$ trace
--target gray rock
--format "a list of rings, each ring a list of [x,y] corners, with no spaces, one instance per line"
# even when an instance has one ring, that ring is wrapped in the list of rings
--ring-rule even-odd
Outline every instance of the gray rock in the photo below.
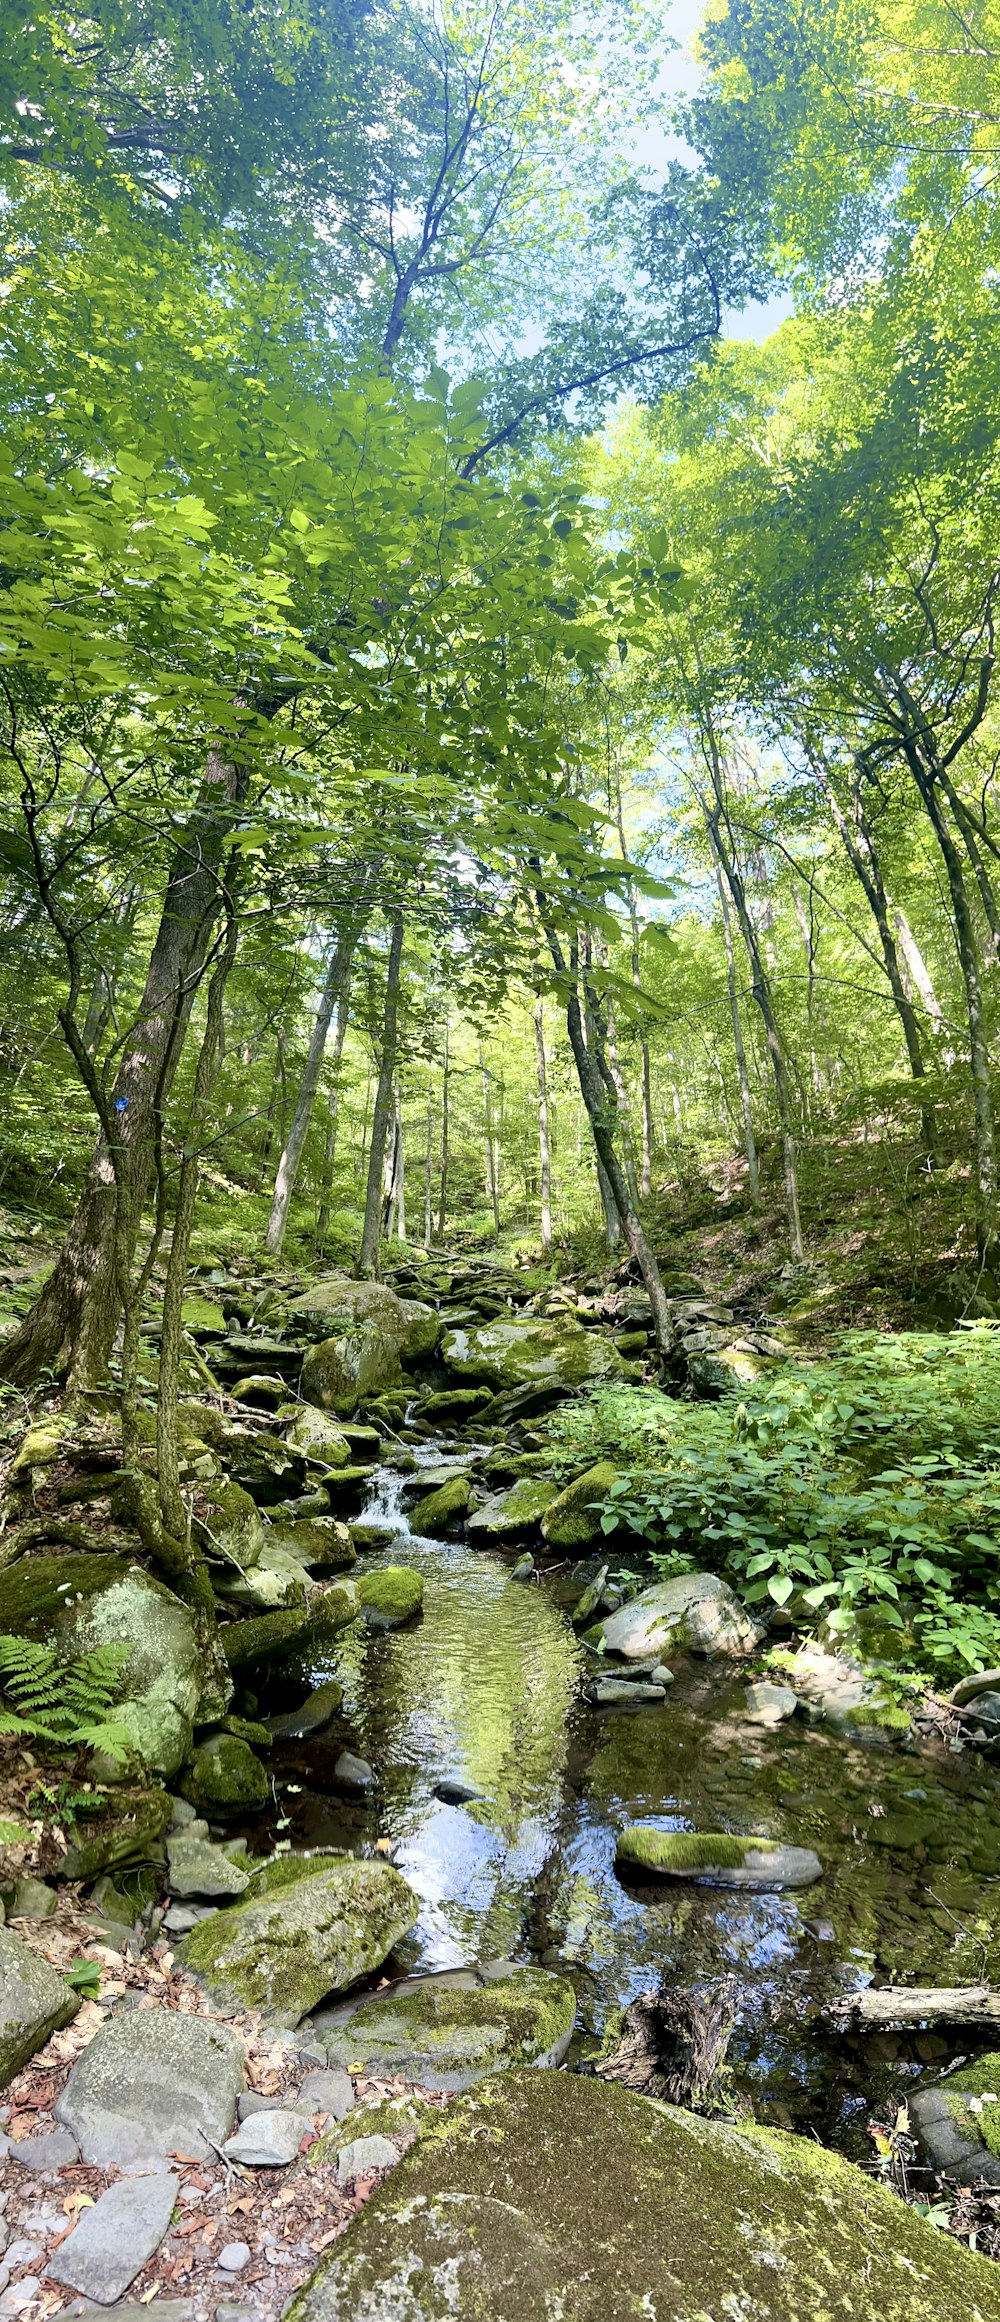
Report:
[[[171,1893],[180,1898],[198,1897],[209,1898],[236,1897],[244,1892],[248,1883],[246,1874],[222,1849],[208,1841],[207,1837],[195,1836],[190,1828],[167,1837],[168,1881]]]
[[[959,2073],[952,2082],[919,2090],[908,2100],[912,2126],[923,2151],[934,2168],[952,2182],[971,2187],[1000,2187],[1000,2157],[989,2150],[982,2133],[983,2110],[987,2103],[995,2114],[1000,2111],[1000,2100],[995,2093],[975,2096],[958,2085],[967,2075]],[[988,2068],[1000,2064],[1000,2058],[988,2057],[980,2061]],[[994,2068],[993,2078],[1000,2077]]]
[[[217,2261],[218,2268],[228,2273],[233,2274],[242,2272],[250,2262],[252,2254],[249,2244],[243,2241],[236,2241],[226,2245],[220,2252]]]
[[[282,2107],[256,2113],[242,2121],[235,2133],[228,2138],[222,2148],[226,2158],[252,2167],[285,2167],[296,2158],[303,2134],[303,2116],[297,2112]]]
[[[482,1800],[484,1793],[457,1777],[445,1776],[438,1780],[433,1786],[433,1795],[441,1802],[454,1805],[460,1805]]]
[[[25,2276],[20,2281],[11,2283],[0,2296],[0,2315],[7,2316],[17,2315],[25,2311],[32,2303],[40,2287],[39,2277],[33,2276]],[[6,2272],[6,2265],[1,2271]]]
[[[666,1697],[665,1686],[645,1681],[631,1682],[624,1678],[607,1677],[595,1680],[587,1688],[587,1698],[597,1706],[623,1708],[659,1705]]]
[[[429,2089],[453,2091],[467,2087],[486,2074],[527,2065],[543,2068],[559,2061],[569,2045],[576,2013],[575,1993],[565,1978],[541,1968],[518,1967],[503,1961],[496,1970],[463,1970],[403,1979],[387,1992],[350,1999],[320,2018],[331,2063],[360,2063],[377,2077],[405,2077]]]
[[[265,1722],[271,1734],[277,1739],[294,1739],[305,1738],[324,1729],[341,1706],[343,1694],[341,1685],[334,1679],[312,1690],[306,1701],[296,1710],[268,1717]]]
[[[196,1808],[186,1799],[179,1797],[171,1797],[171,1830],[187,1829],[191,1835],[195,1835],[195,1827],[197,1824],[197,1834],[203,1836],[208,1835],[208,1824],[200,1822]]]
[[[510,1579],[519,1583],[528,1583],[535,1574],[535,1563],[533,1555],[528,1551],[519,1556],[511,1570]]]
[[[22,1876],[17,1880],[13,1895],[8,1905],[8,1918],[13,1919],[26,1919],[34,1921],[44,1921],[54,1915],[58,1906],[58,1898],[55,1890],[44,1882],[29,1876]]]
[[[309,2073],[301,2084],[298,2101],[309,2114],[324,2113],[338,2121],[346,2117],[355,2106],[355,2097],[351,2079],[344,2069],[332,2068]]]
[[[759,1644],[761,1632],[729,1585],[713,1573],[682,1575],[657,1584],[605,1619],[602,1625],[605,1649],[630,1661],[684,1647],[705,1655],[743,1655]]]
[[[419,1914],[419,1901],[396,1871],[383,1862],[326,1854],[280,1857],[255,1869],[247,1897],[202,1923],[180,1947],[184,1965],[202,1982],[216,2008],[259,2008],[276,2026],[292,2028],[333,1992],[343,1990],[381,1964],[400,1937],[414,1925]]]
[[[226,2026],[198,2017],[158,2009],[130,2011],[105,2022],[76,2062],[56,2107],[57,2118],[76,2136],[85,2162],[97,2167],[156,2159],[176,2150],[207,2156],[230,2134],[243,2078],[244,2050],[238,2035]]]
[[[157,2300],[143,2304],[130,2302],[125,2305],[116,2305],[114,2311],[114,2322],[193,2322],[194,2310],[192,2302],[188,2300]]]
[[[0,2088],[6,2087],[32,2055],[42,2047],[53,2032],[70,2022],[81,2002],[49,1963],[28,1947],[17,1934],[5,1927],[0,1928]]]
[[[397,2147],[384,2135],[372,2134],[355,2140],[341,2148],[338,2158],[338,2185],[344,2186],[395,2166],[400,2157]]]
[[[163,1929],[170,1935],[179,1937],[189,1932],[204,1918],[211,1915],[211,1909],[207,1906],[174,1904],[165,1912],[162,1923]]]
[[[334,1767],[334,1779],[347,1788],[365,1791],[374,1787],[376,1778],[373,1770],[369,1763],[350,1751],[344,1750],[339,1754]]]
[[[49,2277],[108,2306],[119,2298],[157,2248],[167,2231],[180,2180],[171,2172],[160,2172],[143,2177],[122,2178],[102,2194],[94,2207],[83,2211],[75,2228],[50,2261]]]
[[[747,1716],[750,1722],[766,1727],[774,1727],[793,1717],[799,1706],[798,1697],[790,1687],[764,1682],[750,1684],[746,1689]]]
[[[74,2165],[80,2157],[76,2139],[66,2130],[56,2130],[26,2139],[8,2143],[8,2157],[33,2171],[42,2172]]]

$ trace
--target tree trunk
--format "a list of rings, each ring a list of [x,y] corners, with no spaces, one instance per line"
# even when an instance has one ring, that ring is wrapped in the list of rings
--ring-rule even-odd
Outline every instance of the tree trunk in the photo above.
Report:
[[[66,1372],[73,1389],[92,1386],[104,1378],[121,1311],[120,1258],[131,1263],[153,1164],[155,1142],[179,1060],[195,995],[202,977],[220,904],[220,865],[242,782],[234,762],[213,751],[208,760],[200,795],[173,859],[139,1011],[123,1048],[110,1105],[118,1125],[117,1168],[105,1135],[101,1135],[57,1264],[23,1323],[2,1349],[0,1375],[19,1384],[31,1381],[43,1367]]]
[[[449,1108],[450,1086],[449,1042],[450,1026],[446,1018],[445,1027],[442,1089],[442,1126],[438,1234],[439,1240],[444,1240],[447,1209],[449,1157]]]
[[[840,2024],[873,2029],[942,2023],[980,2027],[986,2032],[1000,2025],[1000,1992],[983,1985],[963,1987],[887,1987],[859,1989],[832,2002],[826,2012]]]
[[[379,1269],[383,1166],[393,1100],[393,1085],[396,1061],[400,972],[404,931],[403,915],[398,911],[392,918],[387,967],[385,1006],[378,1083],[376,1092],[369,1149],[365,1215],[359,1266],[360,1275],[377,1275]]]
[[[944,1040],[945,1024],[942,1008],[923,954],[903,909],[892,903],[887,893],[886,899],[907,971],[936,1037]],[[950,1067],[955,1062],[954,1051],[945,1046],[943,1053],[946,1066]]]
[[[405,1170],[405,1154],[401,1093],[397,1083],[395,1102],[395,1146],[394,1189],[397,1238],[402,1242],[406,1242]]]
[[[631,1204],[627,1181],[615,1150],[612,1130],[614,1090],[610,1074],[597,1054],[588,1047],[579,995],[577,946],[573,944],[568,972],[555,924],[546,918],[544,898],[538,895],[539,914],[556,971],[566,995],[567,1025],[584,1105],[588,1115],[597,1155],[606,1175],[629,1250],[637,1264],[650,1301],[658,1346],[665,1355],[672,1349],[673,1325],[657,1262],[637,1212]]]
[[[851,815],[848,821],[831,775],[821,759],[813,752],[812,763],[849,862],[863,890],[876,926],[887,978],[903,1036],[911,1077],[918,1080],[925,1077],[925,1064],[915,1009],[907,992],[891,923],[889,901],[876,848],[864,811],[861,769],[855,764],[851,785]],[[921,1113],[921,1138],[929,1153],[933,1142],[932,1118],[926,1106]]]
[[[430,1251],[432,1239],[432,1178],[433,1156],[433,1104],[431,1092],[428,1090],[427,1103],[425,1174],[424,1228],[423,1244],[425,1251]]]
[[[500,1224],[499,1196],[496,1168],[496,1152],[493,1128],[492,1101],[490,1078],[480,1045],[480,1068],[482,1081],[486,1191],[491,1204],[494,1220],[495,1236],[499,1240]]]
[[[931,767],[913,735],[907,735],[903,745],[907,763],[932,825],[943,858],[953,912],[957,948],[965,988],[970,1048],[970,1068],[973,1088],[976,1186],[975,1206],[977,1241],[980,1258],[985,1260],[995,1244],[996,1167],[994,1123],[989,1054],[978,939],[960,855],[947,824]]]
[[[346,999],[354,953],[361,930],[361,919],[355,919],[339,934],[329,953],[320,999],[288,1137],[279,1163],[265,1241],[266,1250],[278,1255],[284,1242],[292,1196],[296,1185],[323,1064],[331,1019],[343,993]]]
[[[316,1223],[315,1240],[317,1250],[322,1251],[328,1234],[334,1177],[339,1111],[340,1073],[344,1045],[349,1018],[349,986],[345,983],[338,1001],[330,1063],[330,1084],[321,1194]]]
[[[537,1079],[540,1170],[541,1218],[541,1239],[544,1252],[548,1254],[552,1245],[551,1180],[547,1076],[542,999],[539,995],[535,1002],[534,1015]]]
[[[748,1181],[751,1204],[756,1208],[760,1199],[759,1165],[753,1124],[751,1090],[739,999],[729,897],[721,863],[716,852],[715,864],[716,878],[720,900],[727,967],[727,982],[743,1122],[744,1144],[748,1167]]]

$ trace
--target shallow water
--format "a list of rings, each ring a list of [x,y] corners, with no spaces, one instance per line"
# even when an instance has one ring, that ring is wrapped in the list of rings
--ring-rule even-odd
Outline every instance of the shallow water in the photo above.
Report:
[[[438,1968],[501,1954],[559,1964],[574,1977],[584,2031],[598,2033],[610,2009],[666,1974],[674,1983],[732,1974],[740,1997],[735,2069],[761,2115],[816,2129],[855,2150],[869,2099],[945,2053],[941,2039],[849,2041],[824,2029],[821,2004],[875,1972],[913,1982],[972,1980],[982,1969],[981,1951],[953,1952],[956,1937],[984,1909],[1000,1919],[1000,1797],[993,1768],[975,1755],[863,1747],[798,1721],[773,1733],[751,1727],[744,1716],[744,1680],[692,1662],[658,1709],[597,1712],[578,1698],[585,1657],[558,1597],[578,1594],[558,1572],[540,1585],[515,1583],[501,1554],[414,1536],[405,1515],[403,1478],[383,1468],[363,1514],[396,1529],[387,1551],[362,1558],[362,1568],[405,1560],[425,1575],[423,1618],[395,1634],[347,1631],[315,1675],[341,1678],[347,1733],[378,1776],[374,1799],[350,1806],[332,1792],[330,1744],[297,1744],[281,1798],[294,1844],[391,1842],[394,1860],[422,1900],[419,1923],[399,1954],[405,1965]],[[639,1816],[671,1828],[755,1832],[817,1848],[826,1872],[818,1886],[786,1895],[755,1895],[687,1886],[624,1886],[613,1869],[616,1831]],[[457,1777],[484,1794],[464,1807],[440,1803],[433,1790],[443,1776]],[[422,1467],[449,1457],[444,1444],[418,1452]]]

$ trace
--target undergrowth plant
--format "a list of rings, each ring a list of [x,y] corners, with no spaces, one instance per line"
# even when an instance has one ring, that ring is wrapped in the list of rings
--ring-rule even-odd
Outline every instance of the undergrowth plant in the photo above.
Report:
[[[822,1618],[833,1634],[851,1631],[861,1615],[898,1640],[898,1659],[937,1671],[1000,1660],[1000,1330],[986,1323],[955,1334],[847,1335],[835,1355],[806,1369],[784,1364],[743,1394],[703,1405],[665,1397],[654,1389],[601,1387],[551,1422],[556,1446],[569,1456],[610,1459],[621,1468],[601,1518],[606,1533],[624,1525],[648,1543],[653,1565],[668,1574],[703,1563],[728,1575],[748,1602],[786,1606],[807,1625]]]
[[[131,1743],[128,1728],[111,1714],[128,1648],[120,1645],[104,1645],[74,1660],[61,1660],[50,1646],[20,1637],[0,1635],[0,1733],[20,1736],[66,1752],[84,1747],[101,1752],[120,1764],[126,1760]]]

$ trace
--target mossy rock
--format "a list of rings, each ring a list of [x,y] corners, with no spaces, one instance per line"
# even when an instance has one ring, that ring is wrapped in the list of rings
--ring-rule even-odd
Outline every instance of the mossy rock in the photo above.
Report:
[[[771,1891],[810,1885],[823,1874],[821,1862],[812,1850],[786,1846],[765,1838],[719,1833],[668,1832],[653,1825],[639,1823],[620,1833],[616,1845],[616,1867],[628,1874],[644,1873],[704,1885]]]
[[[269,1545],[281,1548],[297,1560],[300,1566],[319,1571],[349,1570],[356,1562],[356,1551],[348,1526],[337,1518],[319,1516],[290,1518],[272,1524],[268,1537]]]
[[[493,1398],[489,1387],[457,1387],[432,1393],[423,1398],[419,1407],[421,1417],[429,1419],[452,1419],[459,1421],[471,1417]]]
[[[350,1416],[363,1400],[375,1398],[401,1383],[401,1368],[397,1343],[372,1323],[325,1340],[311,1348],[303,1364],[301,1390],[304,1400],[325,1411]]]
[[[283,1674],[310,1686],[314,1683],[314,1671],[323,1669],[328,1662],[332,1648],[341,1632],[359,1618],[361,1610],[359,1590],[352,1578],[330,1583],[313,1597],[305,1623],[282,1663]]]
[[[285,1656],[305,1629],[308,1617],[302,1609],[261,1614],[255,1618],[228,1623],[219,1630],[220,1643],[229,1668],[234,1671],[265,1665]]]
[[[444,2110],[418,2137],[287,2308],[285,2322],[359,2322],[359,2317],[396,2316],[409,2322],[631,2322],[644,2315],[671,2322],[891,2322],[1000,2322],[1000,2270],[938,2230],[851,2164],[804,2137],[707,2120],[662,2106],[595,2078],[526,2071],[491,2078]]]
[[[449,1975],[410,1979],[388,1993],[360,2003],[340,2030],[322,2025],[330,2063],[359,2063],[374,2077],[405,2077],[433,2090],[459,2091],[497,2069],[558,2063],[569,2042],[577,2013],[574,1988],[563,1977],[541,1968],[513,1968],[508,1975],[460,1989]]]
[[[587,1545],[602,1534],[602,1514],[613,1485],[619,1481],[619,1472],[608,1460],[597,1463],[563,1489],[551,1502],[542,1520],[542,1534],[551,1547],[570,1549]]]
[[[180,1960],[202,1985],[213,2005],[223,2010],[260,2009],[269,2021],[292,2028],[328,1994],[341,1991],[381,1966],[396,1942],[414,1926],[420,1910],[418,1898],[389,1864],[345,1858],[313,1858],[309,1872],[288,1876],[269,1865],[254,1874],[248,1895],[233,1907],[205,1918],[179,1946]]]
[[[126,1557],[85,1554],[47,1557],[31,1552],[0,1573],[0,1634],[22,1635],[46,1643],[62,1658],[75,1660],[105,1644],[128,1649],[118,1683],[115,1719],[128,1731],[132,1770],[169,1777],[177,1771],[189,1748],[194,1723],[211,1689],[213,1710],[228,1705],[219,1699],[216,1677],[202,1652],[189,1609],[152,1575]]]
[[[307,2159],[309,2166],[324,2166],[336,2163],[341,2150],[358,2139],[379,2134],[393,2140],[405,2136],[414,2128],[429,2124],[438,2108],[415,2090],[405,2094],[355,2108],[340,2121],[332,2123],[308,2150]]]
[[[116,1789],[110,1811],[97,1824],[78,1826],[75,1840],[61,1859],[60,1874],[67,1879],[86,1883],[102,1872],[136,1862],[161,1838],[171,1821],[172,1800],[163,1788],[144,1789]]]
[[[284,1892],[307,1878],[317,1877],[326,1871],[354,1858],[344,1851],[322,1849],[312,1852],[289,1852],[277,1854],[249,1864],[248,1899],[259,1898]]]
[[[422,1609],[424,1585],[422,1574],[410,1567],[381,1567],[365,1576],[357,1582],[357,1592],[366,1626],[379,1630],[391,1630],[402,1626]]]
[[[0,1925],[0,2090],[4,2090],[29,2060],[55,2032],[73,2020],[81,2000],[45,1958],[28,1946],[14,1931]]]
[[[491,1538],[517,1537],[536,1529],[553,1502],[557,1488],[551,1477],[529,1475],[518,1480],[508,1491],[489,1501],[474,1512],[469,1525],[470,1536],[486,1535]]]
[[[331,1468],[342,1468],[351,1463],[353,1455],[350,1441],[327,1412],[304,1402],[298,1409],[292,1422],[285,1430],[285,1442],[309,1461]]]
[[[411,1528],[420,1536],[436,1537],[445,1533],[460,1521],[468,1510],[471,1494],[468,1478],[464,1475],[455,1477],[418,1500],[412,1511]]]
[[[617,1353],[606,1339],[566,1316],[551,1317],[522,1316],[488,1322],[478,1329],[450,1329],[441,1342],[441,1357],[450,1372],[459,1380],[487,1384],[499,1389],[552,1384],[569,1392],[591,1383],[623,1377],[623,1367]]]
[[[183,1297],[181,1311],[182,1327],[197,1338],[222,1337],[226,1332],[226,1323],[222,1309],[215,1301],[195,1293],[188,1293]]]
[[[210,1555],[213,1549],[227,1557],[235,1558],[240,1567],[249,1568],[257,1564],[265,1536],[263,1523],[256,1504],[250,1493],[237,1483],[223,1480],[206,1484],[203,1492],[206,1514],[196,1529]]]
[[[269,1802],[270,1788],[267,1773],[247,1741],[235,1734],[219,1733],[211,1736],[197,1746],[182,1776],[180,1787],[183,1796],[209,1817],[258,1811]]]

